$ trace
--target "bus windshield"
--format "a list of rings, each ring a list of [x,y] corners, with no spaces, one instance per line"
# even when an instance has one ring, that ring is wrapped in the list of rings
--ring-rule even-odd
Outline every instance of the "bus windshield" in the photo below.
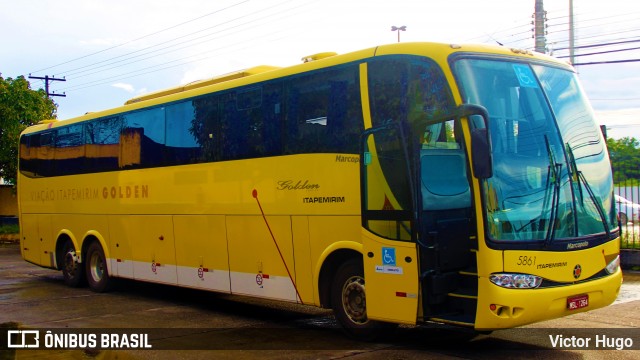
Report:
[[[493,176],[482,183],[487,230],[491,240],[498,242],[537,242],[547,245],[558,239],[568,240],[591,235],[608,234],[616,228],[611,169],[605,144],[594,119],[594,115],[578,82],[575,73],[569,70],[543,64],[531,64],[498,59],[462,58],[455,62],[454,67],[465,103],[481,105],[489,112],[489,129],[493,150]]]

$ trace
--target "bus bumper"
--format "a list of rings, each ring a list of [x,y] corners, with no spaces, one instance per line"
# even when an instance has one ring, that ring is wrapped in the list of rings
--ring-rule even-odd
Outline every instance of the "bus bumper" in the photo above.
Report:
[[[479,292],[475,328],[479,330],[492,330],[510,328],[592,310],[610,305],[617,298],[622,282],[622,272],[619,268],[614,274],[588,282],[557,287],[538,289],[509,289],[500,287],[490,282],[488,278],[482,277],[478,278]],[[568,307],[568,299],[578,297],[584,295],[588,295],[588,306],[571,310]]]

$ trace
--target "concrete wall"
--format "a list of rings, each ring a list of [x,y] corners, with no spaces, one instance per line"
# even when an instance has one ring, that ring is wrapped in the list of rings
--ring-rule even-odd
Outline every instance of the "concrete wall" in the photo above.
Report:
[[[0,185],[0,216],[17,216],[18,214],[17,197],[13,188],[13,186],[7,185]]]

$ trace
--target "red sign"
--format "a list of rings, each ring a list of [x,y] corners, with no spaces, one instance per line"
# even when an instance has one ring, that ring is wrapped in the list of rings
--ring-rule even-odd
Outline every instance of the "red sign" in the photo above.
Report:
[[[580,295],[567,298],[567,309],[570,310],[574,310],[582,308],[587,307],[589,303],[588,294],[583,294],[585,295]]]

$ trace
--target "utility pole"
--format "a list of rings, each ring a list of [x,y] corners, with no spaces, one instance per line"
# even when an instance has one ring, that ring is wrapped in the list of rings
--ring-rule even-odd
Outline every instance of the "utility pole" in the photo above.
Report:
[[[61,94],[51,93],[49,91],[49,82],[52,81],[66,81],[65,77],[61,79],[59,78],[55,78],[55,76],[49,77],[51,76],[46,75],[45,77],[41,77],[31,76],[31,74],[29,74],[29,79],[35,79],[44,80],[45,82],[45,91],[48,97],[54,96],[65,97],[67,97],[65,93]]]
[[[543,0],[535,0],[534,28],[535,51],[542,53],[546,53],[546,27],[545,23],[546,17],[546,13],[543,6]]]
[[[574,20],[575,22],[573,7],[573,0],[569,0],[569,42],[570,60],[571,64],[575,64],[575,35]]]

